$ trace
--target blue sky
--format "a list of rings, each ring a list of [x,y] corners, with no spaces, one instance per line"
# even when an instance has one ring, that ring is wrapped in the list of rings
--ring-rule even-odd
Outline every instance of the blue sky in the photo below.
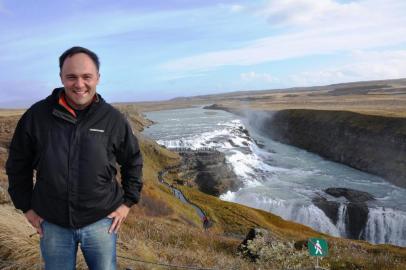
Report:
[[[65,1],[37,0],[0,0],[0,107],[17,107],[26,106],[47,96],[53,88],[60,86],[58,63],[58,56],[69,48],[77,45],[87,47],[97,53],[101,60],[101,81],[98,90],[109,102],[161,100],[177,97],[242,90],[283,88],[287,87],[319,85],[352,81],[399,78],[406,77],[406,0],[365,0],[355,1],[321,0],[230,0],[216,1],[212,0],[120,1],[73,0]]]

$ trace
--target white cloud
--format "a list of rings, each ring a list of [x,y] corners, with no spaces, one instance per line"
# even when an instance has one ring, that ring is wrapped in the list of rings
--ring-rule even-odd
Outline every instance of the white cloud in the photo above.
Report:
[[[230,7],[230,11],[233,12],[240,12],[244,10],[245,8],[245,7],[241,5],[235,4],[236,5],[231,5]]]
[[[380,79],[393,79],[406,77],[406,50],[400,50],[396,51],[375,51],[371,52],[365,51],[357,51],[353,52],[350,63],[336,67],[332,67],[320,70],[307,71],[297,74],[289,76],[288,83],[299,86],[321,85],[349,81],[375,80]]]
[[[165,63],[160,66],[167,70],[188,72],[195,71],[210,70],[225,66],[240,66],[253,65],[272,61],[289,59],[313,55],[327,54],[357,50],[362,50],[388,46],[393,46],[406,43],[406,18],[403,13],[406,8],[406,1],[389,0],[385,1],[367,0],[349,4],[339,4],[330,0],[309,1],[305,0],[300,0],[299,9],[293,5],[294,1],[286,1],[269,2],[264,8],[268,8],[268,14],[272,11],[281,18],[277,24],[284,24],[290,30],[281,34],[269,36],[262,39],[254,40],[244,47],[227,50],[214,51],[173,60]],[[277,21],[274,16],[273,20]]]
[[[256,82],[260,81],[265,82],[273,82],[277,81],[277,79],[271,75],[266,73],[257,73],[253,71],[245,73],[241,73],[240,76],[241,80],[248,82],[254,81]]]
[[[280,0],[278,1],[269,1],[262,7],[256,11],[257,14],[264,17],[273,25],[290,26],[288,25],[303,26],[314,24],[318,24],[324,21],[346,19],[370,12],[359,3],[343,3],[341,4],[331,0]]]

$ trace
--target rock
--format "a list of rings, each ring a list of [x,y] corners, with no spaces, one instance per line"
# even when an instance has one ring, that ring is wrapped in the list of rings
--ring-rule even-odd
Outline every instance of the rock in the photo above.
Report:
[[[203,107],[203,109],[216,110],[221,110],[225,111],[238,115],[243,115],[243,114],[240,110],[232,108],[226,107],[225,105],[219,104],[214,104],[207,106]]]
[[[178,152],[182,157],[182,170],[185,178],[190,179],[197,186],[200,191],[214,196],[218,196],[229,191],[236,191],[242,184],[241,180],[238,179],[234,172],[226,162],[224,153],[212,150],[210,151],[192,151]]]
[[[239,245],[238,250],[242,255],[252,261],[258,263],[258,266],[267,261],[267,265],[283,265],[285,269],[298,269],[298,266],[302,266],[302,262],[309,258],[308,252],[299,247],[300,246],[304,247],[305,243],[296,245],[293,241],[287,241],[278,237],[270,231],[260,228],[251,228],[243,242]],[[263,269],[270,269],[269,267]]]
[[[263,247],[271,243],[271,242],[276,240],[276,238],[271,235],[270,231],[260,228],[251,228],[243,241],[238,247],[238,251],[242,253],[244,256],[249,258],[250,260],[255,261],[260,258],[260,252]]]
[[[298,250],[308,249],[308,240],[299,240],[294,243],[294,247],[297,251]]]
[[[347,209],[345,218],[346,222],[346,233],[348,238],[355,239],[360,239],[363,237],[361,234],[367,223],[369,210],[366,202],[370,200],[374,200],[374,197],[370,194],[366,192],[345,188],[329,188],[324,191],[328,194],[335,197],[344,197],[350,202],[346,204]],[[312,202],[326,214],[334,224],[337,224],[338,219],[340,203],[335,201],[330,201],[323,197],[319,196],[312,199]]]
[[[349,201],[354,203],[370,201],[371,200],[375,200],[375,199],[372,195],[367,192],[346,188],[328,188],[324,191],[328,194],[335,197],[344,197]]]
[[[234,147],[238,147],[238,145],[237,145],[230,139],[228,140],[227,140],[230,144],[230,145]]]
[[[338,215],[338,210],[340,205],[338,202],[334,201],[328,201],[326,198],[322,197],[317,197],[312,199],[312,202],[325,213],[327,217],[329,217],[331,221],[335,224],[337,223]]]
[[[228,108],[220,104],[214,104],[207,106],[203,107],[203,109],[216,110],[223,110],[227,111]]]
[[[366,225],[368,217],[369,210],[366,204],[364,203],[349,203],[347,206],[347,215],[348,219],[347,230],[347,236],[352,239],[362,239],[363,236],[361,234]]]

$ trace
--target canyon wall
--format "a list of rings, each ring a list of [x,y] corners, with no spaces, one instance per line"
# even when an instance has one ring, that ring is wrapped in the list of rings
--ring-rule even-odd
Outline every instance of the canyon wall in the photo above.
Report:
[[[345,164],[357,169],[377,175],[398,186],[406,188],[406,118],[400,118],[366,115],[345,111],[336,111],[291,109],[274,112],[252,112],[247,113],[251,125],[275,140],[301,148],[320,155],[328,159]]]

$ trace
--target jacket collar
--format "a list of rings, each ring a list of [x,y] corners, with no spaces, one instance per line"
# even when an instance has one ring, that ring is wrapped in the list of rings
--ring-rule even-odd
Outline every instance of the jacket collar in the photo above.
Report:
[[[70,106],[66,100],[65,91],[63,87],[59,88],[55,88],[50,96],[48,97],[54,106],[52,114],[69,122],[76,124],[77,120],[75,110]],[[104,99],[100,95],[96,93],[93,99],[93,102],[88,106],[90,106],[88,114],[94,111],[100,104],[104,103]]]

